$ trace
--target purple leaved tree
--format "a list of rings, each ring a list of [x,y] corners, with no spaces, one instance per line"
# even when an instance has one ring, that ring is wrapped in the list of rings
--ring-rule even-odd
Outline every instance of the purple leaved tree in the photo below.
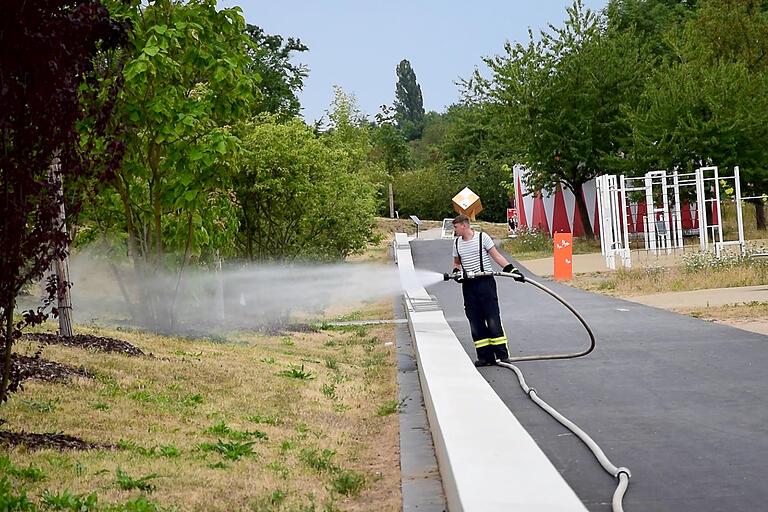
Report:
[[[2,357],[2,381],[0,385],[0,403],[8,399],[12,344],[21,334],[21,328],[45,321],[54,298],[68,284],[53,277],[46,282],[47,297],[37,309],[22,312],[22,321],[14,322],[16,299],[25,285],[43,278],[53,262],[66,256],[69,242],[61,213],[64,199],[60,183],[106,174],[121,162],[122,147],[119,141],[102,137],[108,131],[112,102],[102,93],[100,101],[90,101],[83,91],[94,90],[100,55],[127,43],[127,26],[113,19],[99,0],[0,0],[0,196],[0,353]],[[101,135],[104,142],[97,161],[78,132],[78,123],[86,119],[90,131],[90,140]],[[60,160],[54,179],[50,179],[49,172],[56,156]]]

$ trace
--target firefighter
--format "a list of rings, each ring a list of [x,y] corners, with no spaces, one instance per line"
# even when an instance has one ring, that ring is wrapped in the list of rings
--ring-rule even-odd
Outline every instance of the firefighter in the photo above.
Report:
[[[458,278],[462,285],[465,311],[470,327],[477,355],[475,367],[495,365],[497,359],[503,362],[509,362],[509,358],[507,339],[501,323],[496,284],[493,276],[483,276],[470,279]],[[499,252],[490,236],[480,231],[473,231],[470,226],[470,219],[465,215],[459,215],[453,220],[454,232],[456,236],[453,246],[454,272],[466,276],[466,272],[483,272],[492,270],[491,258],[502,267],[504,272],[512,273],[516,281],[524,281],[524,276]]]

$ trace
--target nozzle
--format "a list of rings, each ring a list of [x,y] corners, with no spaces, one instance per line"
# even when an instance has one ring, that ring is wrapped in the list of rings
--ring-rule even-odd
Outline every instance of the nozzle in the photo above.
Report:
[[[443,273],[443,280],[446,281],[450,280],[452,278],[450,274],[446,273]]]

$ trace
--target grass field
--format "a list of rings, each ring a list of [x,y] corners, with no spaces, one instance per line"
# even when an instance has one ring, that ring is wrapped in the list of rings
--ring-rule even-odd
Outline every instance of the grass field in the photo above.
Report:
[[[271,335],[255,332],[230,332],[211,341],[162,336],[136,330],[76,326],[76,333],[117,338],[133,344],[151,356],[138,357],[25,341],[16,342],[15,352],[85,369],[93,378],[78,377],[62,383],[29,380],[1,406],[2,430],[18,432],[61,433],[109,447],[96,450],[27,449],[23,446],[0,446],[0,510],[103,510],[318,511],[401,510],[398,400],[394,329],[391,325],[330,327],[324,321],[392,318],[392,301],[376,303],[339,306],[314,322],[324,328]],[[389,259],[385,248],[359,257],[381,262]],[[37,330],[56,330],[54,323]]]

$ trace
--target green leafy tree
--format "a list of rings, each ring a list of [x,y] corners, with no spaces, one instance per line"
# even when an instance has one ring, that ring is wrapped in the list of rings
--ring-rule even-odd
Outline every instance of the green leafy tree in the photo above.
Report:
[[[530,169],[527,185],[533,189],[553,190],[559,183],[573,191],[587,237],[593,235],[581,187],[600,173],[612,172],[616,156],[626,152],[625,145],[631,129],[621,109],[632,107],[636,102],[652,63],[647,51],[630,32],[604,32],[596,15],[577,1],[567,10],[568,18],[562,28],[550,26],[550,32],[543,32],[537,42],[530,33],[528,44],[505,44],[505,55],[485,59],[492,72],[491,79],[484,79],[476,73],[477,92],[493,103],[508,141],[507,149],[510,156]]]
[[[334,98],[330,107],[326,112],[329,122],[329,128],[323,135],[326,140],[339,147],[343,147],[350,157],[350,167],[369,183],[373,183],[376,203],[376,211],[382,214],[388,210],[388,185],[390,177],[385,166],[386,162],[373,158],[375,139],[372,133],[372,125],[359,109],[354,95],[345,93],[340,87],[334,85]]]
[[[391,109],[387,105],[382,105],[380,113],[376,115],[376,121],[371,130],[371,140],[373,144],[372,159],[379,161],[383,161],[386,172],[390,179],[412,168],[413,162],[405,136],[397,127],[395,117]]]
[[[308,70],[305,65],[292,63],[291,59],[293,52],[305,52],[309,48],[298,39],[290,38],[285,39],[279,35],[267,35],[262,28],[248,23],[246,33],[249,39],[247,43],[248,53],[252,61],[248,68],[258,77],[258,88],[260,92],[260,99],[254,112],[269,112],[277,114],[284,118],[296,117],[299,113],[301,107],[296,93],[302,90],[304,80],[308,75]]]
[[[396,117],[398,125],[405,136],[407,140],[413,140],[421,137],[424,126],[424,112],[422,93],[414,72],[409,61],[404,59],[398,65],[396,69],[397,78],[394,107],[396,112]]]
[[[622,31],[629,31],[635,34],[653,55],[666,59],[675,58],[675,48],[678,44],[680,32],[685,23],[696,11],[699,0],[610,0],[604,11],[608,21],[608,26],[611,30]]]
[[[421,167],[396,177],[393,184],[396,207],[402,217],[413,215],[428,219],[440,219],[455,215],[452,205],[451,199],[465,185],[454,175],[447,173],[442,165],[436,162]]]
[[[121,120],[120,128],[127,146],[124,165],[100,194],[93,196],[92,228],[98,226],[105,240],[125,245],[138,282],[158,280],[166,268],[175,270],[177,277],[168,287],[168,296],[139,289],[140,297],[128,298],[140,321],[159,330],[173,327],[175,298],[183,270],[192,255],[207,247],[225,247],[232,207],[226,197],[238,143],[229,125],[247,113],[253,85],[246,48],[245,23],[237,8],[217,11],[215,0],[198,0],[184,4],[168,0],[159,0],[138,7],[132,13],[135,32],[130,49],[125,57],[125,83],[116,104]]]
[[[768,21],[761,2],[754,0],[699,1],[699,10],[686,22],[677,45],[677,58],[653,74],[649,80],[637,108],[630,115],[634,130],[635,146],[634,155],[647,166],[659,168],[687,168],[709,165],[731,168],[740,165],[743,195],[761,195],[768,189],[768,158],[764,149],[768,141],[768,126],[765,121],[765,113],[768,109]],[[762,200],[751,201],[755,207],[758,228],[765,229],[765,217]]]
[[[236,178],[236,190],[241,219],[240,244],[251,261],[340,260],[363,248],[371,238],[375,205],[372,185],[357,169],[358,157],[344,141],[317,134],[297,118],[280,123],[273,117],[262,117],[244,127],[243,144],[245,149],[241,166]]]
[[[435,163],[442,160],[441,147],[445,139],[448,128],[448,123],[445,114],[438,113],[434,111],[430,111],[425,114],[424,121],[424,128],[421,138],[410,141],[408,145],[411,151],[412,158],[417,165],[425,166],[431,163]]]
[[[443,182],[452,187],[445,200],[446,206],[451,206],[451,198],[463,188],[468,187],[480,196],[484,210],[479,214],[479,218],[495,222],[503,222],[506,218],[506,208],[510,206],[508,193],[501,183],[509,179],[508,165],[512,160],[506,144],[506,136],[501,122],[502,114],[496,104],[479,102],[467,102],[464,104],[451,106],[445,115],[446,129],[443,143],[440,149],[441,157],[444,167]],[[445,190],[439,190],[440,195],[445,197]]]

